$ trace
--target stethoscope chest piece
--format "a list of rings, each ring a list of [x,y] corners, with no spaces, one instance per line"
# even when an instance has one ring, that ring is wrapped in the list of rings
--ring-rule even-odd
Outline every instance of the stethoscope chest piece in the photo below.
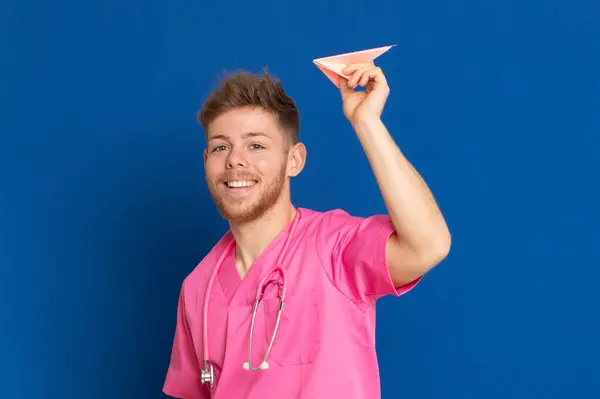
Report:
[[[209,383],[211,390],[214,386],[214,370],[212,365],[209,361],[205,361],[205,366],[203,370],[201,370],[201,382],[204,383]]]

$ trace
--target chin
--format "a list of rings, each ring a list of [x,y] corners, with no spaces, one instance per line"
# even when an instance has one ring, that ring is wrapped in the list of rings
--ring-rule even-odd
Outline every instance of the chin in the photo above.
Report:
[[[261,218],[267,212],[275,206],[281,198],[283,187],[283,177],[263,187],[260,181],[251,188],[238,190],[225,189],[217,185],[213,186],[211,191],[214,200],[222,216],[231,223],[241,224],[251,222]]]
[[[257,201],[248,201],[244,200],[238,201],[224,200],[226,201],[218,201],[217,206],[222,216],[231,223],[246,223],[258,219],[265,212]]]
[[[221,211],[222,216],[230,223],[237,224],[248,223],[259,219],[264,213],[262,210],[255,208],[253,209],[243,209],[227,210]]]

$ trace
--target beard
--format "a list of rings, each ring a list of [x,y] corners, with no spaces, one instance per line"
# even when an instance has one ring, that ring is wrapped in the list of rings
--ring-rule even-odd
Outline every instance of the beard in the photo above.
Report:
[[[286,169],[284,164],[276,177],[272,180],[268,182],[263,181],[257,184],[264,184],[259,192],[251,194],[251,198],[233,198],[229,197],[220,190],[224,180],[228,180],[224,176],[217,179],[209,184],[209,190],[214,201],[221,215],[231,223],[238,224],[247,223],[258,219],[275,206],[280,198],[284,188],[286,180]]]

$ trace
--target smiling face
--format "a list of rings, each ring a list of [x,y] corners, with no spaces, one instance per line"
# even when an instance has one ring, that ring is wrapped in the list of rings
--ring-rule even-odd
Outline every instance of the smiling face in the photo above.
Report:
[[[278,122],[277,117],[264,109],[256,107],[243,107],[230,110],[220,115],[211,122],[207,130],[207,148],[205,152],[205,173],[209,190],[221,214],[231,223],[245,223],[255,220],[280,204],[290,200],[289,177],[296,176],[301,170],[304,164],[305,154],[304,146],[299,143],[292,145]]]

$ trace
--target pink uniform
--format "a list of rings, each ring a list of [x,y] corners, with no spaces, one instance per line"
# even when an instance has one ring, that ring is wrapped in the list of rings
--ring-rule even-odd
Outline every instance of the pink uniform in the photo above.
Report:
[[[386,264],[385,245],[394,228],[388,216],[379,215],[365,218],[354,217],[341,210],[318,212],[301,208],[297,212],[297,227],[289,241],[289,254],[282,263],[287,271],[287,294],[279,327],[268,361],[269,369],[255,372],[245,370],[242,365],[248,361],[249,330],[258,282],[273,268],[290,233],[289,228],[279,235],[253,265],[244,279],[240,278],[235,266],[234,250],[227,255],[213,285],[209,305],[207,330],[210,359],[214,363],[215,383],[213,390],[200,382],[200,372],[203,367],[203,303],[210,275],[232,237],[230,231],[223,237],[183,282],[178,308],[176,329],[171,359],[163,390],[169,396],[186,399],[294,399],[337,398],[380,399],[380,381],[375,345],[375,301],[386,294],[400,296],[413,288],[421,279],[399,288],[394,287]],[[255,368],[262,361],[274,328],[279,302],[276,289],[266,291],[258,309],[254,325],[252,363]]]

